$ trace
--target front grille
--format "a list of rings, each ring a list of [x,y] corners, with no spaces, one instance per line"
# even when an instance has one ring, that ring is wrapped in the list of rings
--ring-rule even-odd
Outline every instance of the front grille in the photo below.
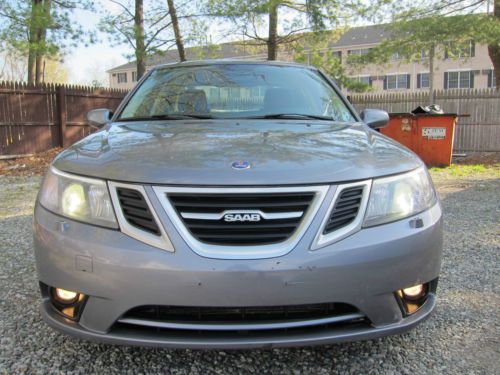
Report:
[[[314,197],[314,192],[291,193],[252,193],[230,194],[206,194],[168,193],[168,198],[189,231],[198,241],[210,244],[227,246],[232,245],[244,246],[272,244],[285,241],[293,235],[307,211]],[[226,221],[223,214],[228,212],[235,214],[256,213],[260,220]]]
[[[354,187],[346,188],[342,190],[335,203],[327,223],[322,234],[327,234],[347,225],[354,221],[358,213],[362,201],[364,186],[356,186]]]
[[[161,235],[160,231],[156,222],[143,195],[137,190],[118,187],[116,189],[121,208],[124,216],[128,223],[135,227],[156,235]]]
[[[257,335],[275,335],[297,333],[318,333],[326,329],[341,329],[345,327],[363,326],[367,328],[370,324],[369,319],[353,306],[341,303],[322,303],[318,304],[254,307],[199,307],[177,306],[143,306],[132,309],[122,316],[113,327],[113,331],[117,332],[121,330],[155,333],[166,336],[173,335],[177,338],[187,337],[192,338],[197,336],[207,338],[211,337],[220,340],[235,338],[250,337]]]
[[[161,322],[165,321],[172,322],[208,323],[265,322],[308,320],[357,313],[357,309],[350,305],[341,303],[323,303],[315,304],[254,307],[200,307],[178,306],[143,306],[132,309],[125,314],[123,318],[128,319],[136,319]]]

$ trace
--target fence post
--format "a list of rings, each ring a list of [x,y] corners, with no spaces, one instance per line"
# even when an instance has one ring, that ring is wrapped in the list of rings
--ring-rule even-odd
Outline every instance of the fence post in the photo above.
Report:
[[[56,91],[58,127],[59,131],[59,146],[65,149],[66,145],[66,91],[65,87],[61,85],[62,86],[57,86]]]

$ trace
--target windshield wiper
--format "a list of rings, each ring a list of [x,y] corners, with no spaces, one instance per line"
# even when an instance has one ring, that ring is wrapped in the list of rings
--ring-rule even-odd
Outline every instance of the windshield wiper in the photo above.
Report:
[[[132,117],[120,118],[116,121],[146,121],[167,120],[174,120],[193,119],[191,118],[200,119],[209,119],[214,118],[210,115],[200,114],[193,114],[165,114],[149,116],[142,116]]]
[[[296,113],[278,113],[274,114],[270,114],[258,116],[253,116],[247,117],[245,118],[252,119],[298,119],[296,118],[303,119],[311,119],[324,120],[333,121],[333,118],[329,116],[317,115],[302,114]]]

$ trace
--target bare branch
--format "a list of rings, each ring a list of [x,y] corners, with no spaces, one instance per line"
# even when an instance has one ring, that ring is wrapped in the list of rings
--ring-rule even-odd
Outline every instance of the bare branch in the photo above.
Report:
[[[118,1],[114,0],[108,0],[111,2],[119,6],[128,14],[133,18],[135,18],[135,16],[125,5]]]

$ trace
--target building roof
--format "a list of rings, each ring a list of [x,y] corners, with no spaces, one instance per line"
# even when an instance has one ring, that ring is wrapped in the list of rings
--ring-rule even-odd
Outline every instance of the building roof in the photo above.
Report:
[[[187,60],[199,60],[211,55],[215,58],[224,58],[233,59],[237,58],[242,59],[264,59],[267,55],[264,46],[253,45],[248,42],[246,44],[236,42],[234,43],[223,43],[215,46],[189,47],[185,49]],[[179,58],[177,50],[175,49],[151,56],[146,58],[146,65],[150,67],[158,65],[179,62]],[[135,60],[113,68],[106,72],[111,73],[135,68],[136,64]]]
[[[383,39],[387,37],[388,33],[384,29],[386,25],[383,24],[379,25],[375,25],[355,27],[349,28],[339,39],[339,40],[331,44],[331,47],[337,48],[351,46],[370,44],[377,44],[383,41]]]
[[[247,59],[238,59],[224,58],[222,59],[198,60],[190,60],[182,62],[178,62],[162,64],[155,66],[154,69],[160,69],[164,67],[187,66],[196,66],[219,65],[243,65],[241,64],[253,65],[257,64],[260,65],[283,66],[287,66],[305,68],[312,70],[317,70],[317,68],[313,66],[294,62],[274,60],[272,61],[267,60]]]
[[[249,42],[244,43],[240,42],[231,42],[229,43],[223,43],[215,46],[215,51],[211,50],[214,46],[194,47],[190,47],[186,48],[186,56],[188,60],[198,60],[214,54],[214,58],[243,59],[265,59],[267,54],[265,46],[253,45]],[[330,48],[339,48],[351,46],[376,44],[381,42],[388,34],[384,30],[384,25],[372,25],[370,26],[352,27],[345,32],[337,41],[330,44]],[[150,67],[162,64],[174,63],[179,61],[177,50],[175,49],[151,56],[146,58],[146,65]],[[113,73],[121,71],[133,69],[136,65],[135,60],[113,68],[106,72]]]

